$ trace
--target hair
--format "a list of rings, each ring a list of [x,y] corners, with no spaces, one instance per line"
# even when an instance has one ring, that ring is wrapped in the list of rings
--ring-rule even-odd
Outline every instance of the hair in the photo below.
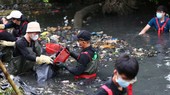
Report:
[[[167,13],[167,8],[165,6],[161,5],[159,7],[158,5],[157,11],[162,11],[166,13]]]
[[[118,58],[117,59],[115,64],[115,68],[118,72],[120,74],[124,74],[128,79],[132,79],[135,78],[135,77],[137,74],[139,70],[139,66],[138,62],[135,58],[131,57],[126,54],[124,54]]]

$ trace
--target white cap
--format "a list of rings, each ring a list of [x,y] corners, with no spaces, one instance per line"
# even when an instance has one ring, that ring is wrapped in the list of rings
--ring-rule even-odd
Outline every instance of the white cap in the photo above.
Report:
[[[7,16],[7,19],[16,18],[17,19],[21,18],[22,14],[23,15],[20,11],[16,10],[14,10],[10,13],[11,14]]]
[[[41,32],[40,25],[38,22],[29,22],[27,26],[27,28],[26,32]]]

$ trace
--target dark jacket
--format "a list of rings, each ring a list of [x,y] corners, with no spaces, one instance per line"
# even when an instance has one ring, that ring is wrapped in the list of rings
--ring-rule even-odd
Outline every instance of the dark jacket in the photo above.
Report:
[[[70,72],[71,73],[75,75],[86,74],[88,74],[88,72],[85,72],[90,62],[91,62],[95,52],[95,49],[91,46],[88,47],[82,50],[80,54],[78,55],[75,53],[71,52],[70,55],[77,60],[78,63],[76,67],[67,67],[67,68]],[[88,54],[83,53],[85,52],[88,52]]]
[[[36,56],[34,56],[31,54],[30,54],[29,50],[27,50],[28,47],[32,48],[33,52],[36,52],[34,53],[38,54],[35,46],[35,42],[33,41],[32,40],[30,45],[29,42],[24,38],[26,37],[22,37],[22,38],[16,41],[16,46],[14,52],[14,57],[18,56],[22,56],[28,60],[32,61],[36,61]]]
[[[124,87],[122,91],[119,90],[117,86],[116,86],[112,80],[112,77],[111,79],[107,81],[104,85],[106,85],[110,90],[111,88],[111,90],[113,94],[114,95],[125,95],[126,91],[126,90]],[[102,88],[100,88],[100,89],[97,93],[96,95],[108,95],[108,93],[106,92],[107,91]]]
[[[5,29],[10,28],[14,28],[13,33],[14,36],[16,37],[20,37],[26,34],[26,32],[28,21],[25,17],[22,16],[20,25],[17,25],[14,23],[12,21],[5,25]]]

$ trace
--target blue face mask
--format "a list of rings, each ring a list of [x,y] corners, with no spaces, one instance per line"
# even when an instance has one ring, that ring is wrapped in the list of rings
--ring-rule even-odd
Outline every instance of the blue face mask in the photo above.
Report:
[[[130,82],[127,81],[122,79],[119,75],[117,80],[116,78],[116,81],[121,87],[125,88],[130,85]]]
[[[158,19],[162,18],[162,13],[158,13],[157,11],[156,16]]]

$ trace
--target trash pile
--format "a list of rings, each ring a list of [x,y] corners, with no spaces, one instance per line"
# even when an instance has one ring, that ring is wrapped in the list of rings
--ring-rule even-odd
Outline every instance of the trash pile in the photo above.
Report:
[[[14,82],[19,89],[22,94],[29,95],[35,95],[36,93],[36,92],[35,88],[31,88],[33,87],[27,85],[26,83],[21,80],[19,76],[15,76],[15,78],[12,74],[10,77]],[[0,95],[15,95],[15,92],[12,87],[9,83],[5,78],[5,77],[1,72],[0,77]]]
[[[159,52],[153,47],[149,48],[151,49],[137,48],[133,47],[124,40],[123,40],[109,36],[102,31],[98,32],[91,32],[92,36],[92,40],[91,41],[92,45],[98,52],[100,56],[100,60],[110,61],[114,61],[112,59],[116,58],[118,56],[123,53],[130,54],[131,56],[138,57],[151,57],[156,56]],[[80,50],[78,47],[76,40],[76,35],[78,32],[78,30],[71,30],[71,26],[66,26],[62,27],[58,26],[59,27],[49,27],[43,30],[45,30],[45,31],[41,33],[40,41],[43,47],[46,43],[56,43],[61,45],[65,47],[67,46],[72,51],[78,51]]]

